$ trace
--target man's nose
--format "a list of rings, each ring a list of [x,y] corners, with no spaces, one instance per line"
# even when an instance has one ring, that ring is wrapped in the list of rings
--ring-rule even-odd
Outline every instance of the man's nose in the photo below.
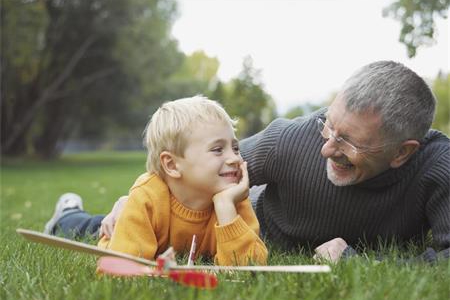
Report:
[[[323,157],[327,158],[335,156],[339,156],[343,154],[342,153],[340,150],[339,144],[336,139],[333,136],[329,136],[331,137],[327,140],[326,141],[321,150],[321,153]]]

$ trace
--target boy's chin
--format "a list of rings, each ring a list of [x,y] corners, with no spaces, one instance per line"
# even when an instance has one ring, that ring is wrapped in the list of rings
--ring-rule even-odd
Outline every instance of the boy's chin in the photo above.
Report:
[[[216,193],[219,193],[225,190],[237,185],[237,182],[227,182],[229,183],[224,183],[219,186]]]
[[[233,185],[238,184],[239,180],[239,178],[237,177],[222,177],[222,180],[221,180],[224,184]]]

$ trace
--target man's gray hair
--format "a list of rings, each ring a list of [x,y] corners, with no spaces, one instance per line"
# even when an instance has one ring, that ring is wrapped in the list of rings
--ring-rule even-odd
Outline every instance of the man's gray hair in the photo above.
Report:
[[[431,126],[434,116],[436,101],[430,89],[423,79],[410,69],[399,63],[391,61],[378,61],[365,66],[352,75],[344,84],[343,88],[339,94],[346,103],[347,110],[354,112],[361,112],[366,110],[370,110],[381,115],[382,125],[381,129],[386,140],[400,141],[410,139],[421,140],[425,135]]]

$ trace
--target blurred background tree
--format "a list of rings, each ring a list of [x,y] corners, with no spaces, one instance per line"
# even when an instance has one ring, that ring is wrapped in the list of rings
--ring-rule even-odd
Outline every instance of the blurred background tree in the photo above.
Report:
[[[290,119],[296,118],[297,117],[306,115],[319,109],[322,107],[328,106],[331,101],[325,101],[319,104],[309,103],[302,104],[304,105],[295,106],[285,113],[283,117]]]
[[[276,105],[264,86],[260,70],[256,69],[250,56],[244,59],[241,72],[236,77],[226,82],[219,80],[217,73],[220,66],[218,59],[200,51],[187,55],[178,50],[177,42],[171,35],[172,26],[178,15],[176,0],[94,0],[90,1],[58,0],[1,0],[1,63],[0,67],[1,83],[1,156],[35,155],[44,158],[56,158],[67,146],[67,141],[87,141],[91,150],[93,144],[114,148],[142,148],[141,138],[143,129],[150,116],[163,101],[202,94],[219,101],[233,117],[239,119],[237,136],[243,139],[261,130],[277,116]],[[398,0],[385,9],[384,13],[402,22],[401,40],[408,48],[410,56],[414,56],[418,47],[431,41],[434,36],[434,20],[436,16],[446,17],[450,0]],[[434,93],[438,99],[438,107],[433,127],[449,134],[449,75],[441,73],[432,83]],[[309,113],[328,104],[334,98],[334,94],[325,100],[313,99],[308,103],[293,107],[283,117],[292,118]]]
[[[450,3],[450,0],[397,0],[383,10],[383,16],[388,16],[400,21],[402,27],[400,32],[399,41],[406,46],[408,55],[410,57],[415,57],[418,47],[425,45],[430,45],[434,43],[435,31],[435,20],[438,16],[446,19],[448,16],[448,11]]]
[[[265,90],[261,78],[261,71],[254,68],[252,58],[248,56],[244,58],[241,72],[238,76],[227,83],[217,82],[215,88],[207,95],[212,99],[218,100],[224,107],[231,116],[236,118],[240,121],[237,126],[237,136],[241,139],[252,135],[260,131],[272,120],[277,116],[276,106],[271,96]]]
[[[64,141],[74,133],[99,138],[114,128],[131,130],[137,127],[141,128],[150,113],[145,108],[149,103],[156,107],[164,89],[164,80],[174,72],[182,62],[182,54],[178,51],[176,41],[170,37],[171,27],[176,15],[176,2],[166,0],[105,0],[83,1],[61,0],[4,0],[2,4],[1,76],[2,80],[1,100],[1,142],[3,155],[20,155],[33,153],[44,158],[52,158],[60,153]]]
[[[2,31],[1,48],[1,154],[7,156],[33,155],[48,159],[57,157],[65,147],[68,140],[80,142],[85,140],[89,144],[113,144],[122,148],[140,147],[142,131],[149,117],[163,101],[203,94],[221,101],[233,116],[241,120],[238,130],[238,136],[247,136],[260,130],[276,116],[276,108],[271,96],[265,92],[257,70],[253,68],[250,56],[245,60],[241,75],[227,83],[220,82],[217,77],[219,62],[217,58],[207,56],[202,50],[186,55],[178,50],[177,41],[171,37],[171,27],[177,15],[176,0],[105,0],[83,1],[59,0],[3,0],[1,10]]]
[[[217,58],[208,56],[202,51],[196,51],[189,55],[183,57],[183,62],[177,71],[173,73],[166,83],[163,92],[165,100],[171,100],[201,94],[207,94],[217,80],[217,72],[219,68],[219,62]]]
[[[450,96],[449,92],[450,86],[450,74],[447,74],[440,72],[434,80],[432,84],[432,89],[434,94],[437,99],[437,105],[435,118],[432,127],[445,133],[450,137]]]

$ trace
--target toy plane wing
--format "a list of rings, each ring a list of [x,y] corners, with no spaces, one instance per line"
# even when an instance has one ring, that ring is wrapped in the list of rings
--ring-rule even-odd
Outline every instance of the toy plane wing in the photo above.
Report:
[[[99,248],[99,247],[59,237],[42,233],[36,231],[24,229],[19,228],[15,231],[20,234],[25,238],[29,240],[34,242],[41,243],[54,247],[62,248],[79,252],[101,256],[111,256],[123,258],[137,262],[143,264],[151,266],[156,266],[156,262],[142,258],[138,257],[115,251]]]
[[[126,259],[149,266],[157,267],[157,262],[119,252],[100,248],[96,246],[74,241],[67,239],[50,235],[35,231],[23,229],[20,228],[15,230],[25,238],[34,242],[41,243],[54,247],[64,248],[70,250],[101,256],[112,256]],[[284,265],[262,266],[225,266],[203,265],[183,266],[177,265],[175,266],[171,266],[170,269],[179,270],[199,270],[216,272],[221,271],[233,271],[256,272],[271,272],[294,273],[326,273],[332,271],[328,265]]]

